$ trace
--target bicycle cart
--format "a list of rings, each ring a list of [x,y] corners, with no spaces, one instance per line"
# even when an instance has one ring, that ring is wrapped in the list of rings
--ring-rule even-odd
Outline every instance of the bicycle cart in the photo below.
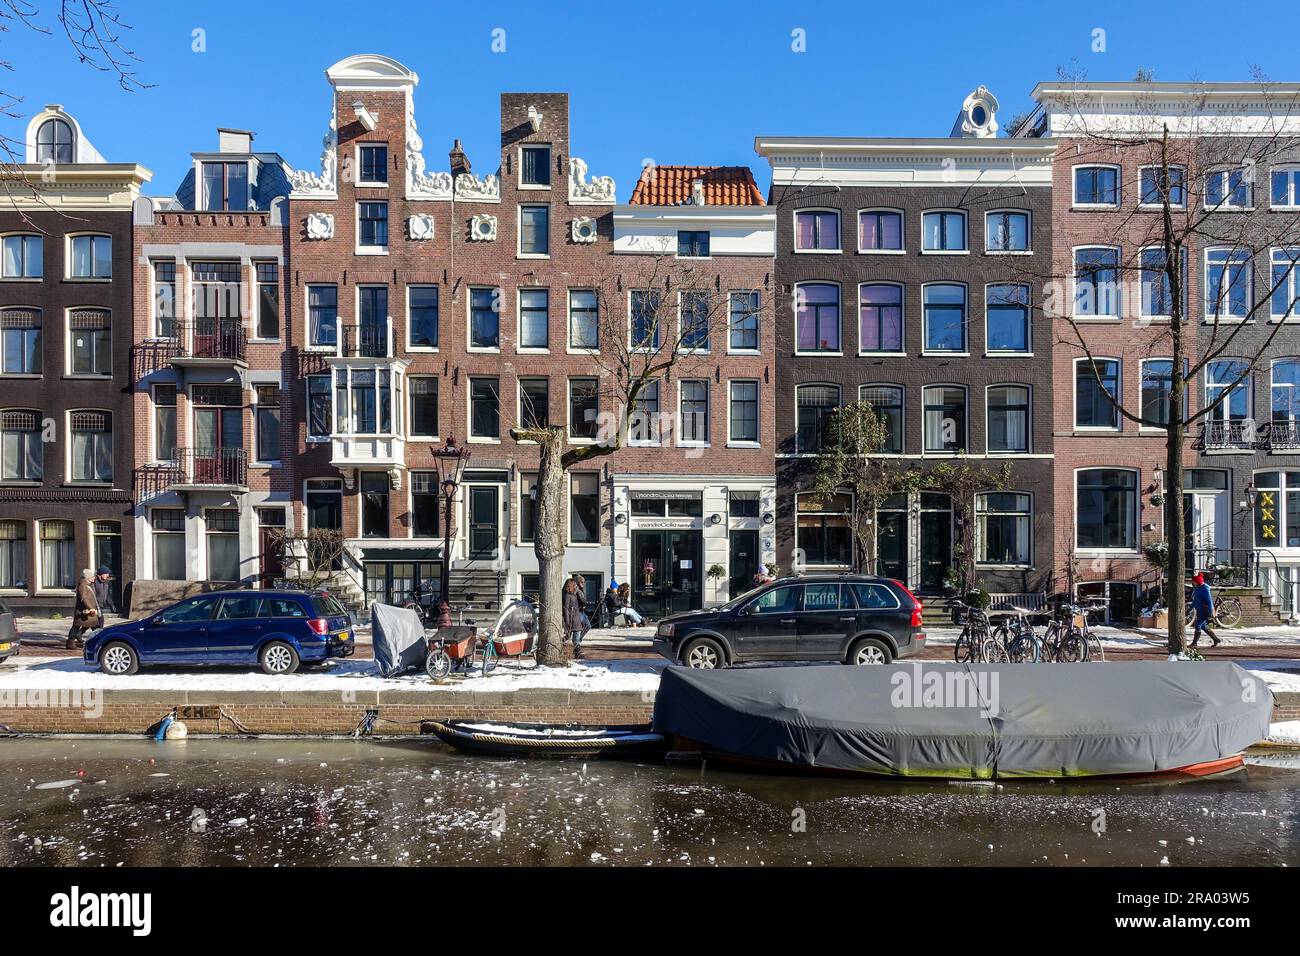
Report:
[[[515,600],[504,606],[490,631],[479,638],[479,649],[483,675],[490,673],[501,658],[518,659],[535,656],[538,627],[538,605],[528,600]]]
[[[425,671],[433,680],[440,680],[449,676],[453,669],[468,670],[479,638],[474,627],[464,625],[440,628],[428,640],[428,648],[425,661]]]

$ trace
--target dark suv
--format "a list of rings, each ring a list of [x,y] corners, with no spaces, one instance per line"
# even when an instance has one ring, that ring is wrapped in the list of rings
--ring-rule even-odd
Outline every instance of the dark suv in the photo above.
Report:
[[[925,646],[921,603],[899,581],[874,576],[825,574],[785,577],[744,594],[719,607],[670,616],[659,623],[654,642],[656,653],[695,668],[714,668],[747,661],[840,661],[847,664],[883,664],[919,653]]]

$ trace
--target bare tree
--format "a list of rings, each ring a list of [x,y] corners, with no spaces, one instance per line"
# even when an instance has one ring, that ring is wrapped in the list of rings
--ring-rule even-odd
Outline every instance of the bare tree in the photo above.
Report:
[[[538,663],[554,667],[563,663],[562,587],[566,513],[566,477],[571,469],[610,455],[634,441],[668,446],[674,440],[684,456],[704,453],[696,446],[697,429],[707,429],[707,410],[678,424],[676,414],[659,411],[672,377],[705,376],[709,343],[725,333],[729,298],[720,276],[708,273],[706,266],[675,258],[666,245],[616,259],[626,268],[595,277],[590,286],[596,290],[599,306],[591,358],[598,381],[599,411],[594,421],[571,423],[571,427],[590,435],[575,443],[561,426],[524,421],[510,431],[513,440],[534,442],[541,446],[535,514],[535,553],[539,562],[540,604]],[[621,304],[630,301],[630,314]]]
[[[1236,116],[1215,109],[1205,89],[1171,93],[1158,87],[1136,97],[1153,105],[1137,115],[1100,113],[1088,86],[1068,76],[1063,111],[1073,125],[1054,134],[1070,141],[1070,164],[1105,163],[1131,172],[1144,168],[1135,190],[1102,182],[1106,204],[1118,210],[1107,215],[1106,228],[1113,242],[1095,256],[1087,252],[1047,277],[1046,311],[1062,332],[1057,346],[1080,352],[1095,387],[1117,419],[1165,433],[1165,534],[1168,547],[1169,651],[1183,651],[1184,608],[1178,597],[1186,569],[1182,499],[1188,434],[1198,421],[1206,435],[1251,447],[1256,439],[1250,426],[1223,421],[1224,404],[1264,361],[1286,318],[1297,316],[1296,260],[1300,258],[1300,216],[1270,214],[1268,175],[1274,166],[1300,160],[1300,136],[1296,136],[1300,99],[1291,88],[1259,81],[1258,96],[1271,105],[1267,113]],[[1144,401],[1132,408],[1104,377],[1091,332],[1096,316],[1114,318],[1135,312],[1146,354],[1163,362],[1143,385]],[[1197,409],[1188,396],[1209,368],[1224,377]],[[1190,279],[1192,263],[1205,270],[1198,290]],[[1182,103],[1175,116],[1163,110],[1171,98]],[[1201,291],[1202,308],[1195,308],[1193,291]]]

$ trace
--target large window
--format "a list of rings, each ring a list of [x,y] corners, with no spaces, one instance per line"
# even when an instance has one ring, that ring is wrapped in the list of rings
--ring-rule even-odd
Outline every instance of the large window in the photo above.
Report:
[[[153,457],[155,461],[165,462],[176,460],[177,432],[177,390],[175,384],[158,384],[153,387],[154,419],[154,442]]]
[[[3,237],[2,250],[0,257],[0,277],[8,279],[39,278],[43,277],[43,238],[38,235],[11,235]]]
[[[840,251],[839,216],[838,212],[827,210],[803,210],[795,212],[795,249],[802,251]]]
[[[859,213],[859,249],[864,252],[899,251],[903,250],[903,214],[893,210],[864,210]]]
[[[963,251],[967,249],[966,232],[966,216],[964,212],[940,210],[923,213],[922,248],[926,251]]]
[[[0,588],[9,589],[26,589],[28,585],[28,542],[26,521],[16,520],[2,520],[0,524]]]
[[[1169,423],[1169,410],[1168,403],[1173,385],[1173,362],[1169,359],[1148,359],[1141,362],[1141,416],[1147,423],[1154,423],[1162,427]]]
[[[70,520],[46,520],[39,522],[41,577],[40,584],[43,589],[72,589],[76,582],[74,525]]]
[[[411,471],[411,517],[410,524],[412,536],[418,538],[438,536],[439,531],[439,520],[441,504],[438,473],[434,471]]]
[[[256,321],[257,337],[265,339],[278,339],[280,317],[278,287],[279,268],[278,263],[271,261],[261,261],[254,264],[257,287],[257,306]]]
[[[1077,472],[1076,515],[1076,544],[1080,550],[1137,550],[1137,475],[1135,471],[1120,469],[1090,469]]]
[[[1120,202],[1120,176],[1118,167],[1082,165],[1074,167],[1074,204],[1078,206],[1118,206]]]
[[[1160,166],[1144,166],[1140,171],[1141,204],[1151,206],[1163,206],[1166,200],[1171,207],[1181,208],[1186,206],[1186,169],[1182,166],[1168,166],[1166,176]]]
[[[280,447],[280,386],[276,384],[256,385],[255,392],[256,398],[255,415],[256,459],[262,462],[278,462],[281,456]]]
[[[1015,210],[998,210],[987,213],[985,218],[986,232],[986,252],[1026,252],[1030,250],[1029,213]]]
[[[839,286],[827,283],[803,283],[795,287],[796,319],[796,349],[803,352],[839,352],[841,347],[840,339],[841,335],[839,303]]]
[[[738,443],[759,443],[759,383],[755,381],[732,381],[729,386],[729,440]]]
[[[599,476],[595,473],[576,473],[570,475],[570,542],[575,543],[597,543],[599,539]]]
[[[1031,351],[1029,296],[1029,286],[1021,284],[999,284],[986,287],[986,348],[989,353],[1026,353]]]
[[[358,212],[358,246],[363,249],[384,250],[388,249],[388,204],[384,202],[359,202],[357,206]]]
[[[1249,253],[1243,250],[1210,249],[1206,251],[1205,296],[1205,307],[1207,320],[1227,319],[1245,319],[1249,314],[1253,297],[1251,292],[1252,270]]]
[[[36,162],[41,165],[60,164],[71,164],[74,160],[74,142],[72,130],[69,124],[62,120],[53,118],[42,123],[37,132],[36,143]]]
[[[796,388],[796,453],[813,453],[822,450],[827,437],[826,433],[829,420],[840,404],[840,389],[833,385],[801,385]]]
[[[439,343],[439,295],[437,286],[429,285],[414,285],[407,288],[408,304],[408,345],[413,348],[437,348]]]
[[[335,371],[335,403],[336,431],[340,434],[367,435],[394,435],[400,423],[400,405],[396,408],[398,421],[394,421],[394,393],[398,391],[398,378],[388,367],[337,367]]]
[[[1074,314],[1080,317],[1103,318],[1118,318],[1120,314],[1119,283],[1119,250],[1111,247],[1076,248],[1074,255]]]
[[[549,324],[549,291],[545,289],[520,289],[518,293],[519,299],[519,348],[546,349],[549,344],[548,336]]]
[[[659,348],[661,335],[660,322],[661,297],[659,292],[650,290],[631,290],[630,295],[630,346],[635,349],[655,350]]]
[[[707,444],[710,440],[709,417],[709,384],[707,380],[681,380],[679,388],[680,404],[678,438],[680,444]]]
[[[521,184],[531,186],[551,186],[550,145],[526,145],[521,148]]]
[[[112,238],[104,235],[81,235],[70,238],[71,249],[70,276],[76,278],[108,279],[112,277]]]
[[[386,145],[380,144],[361,144],[359,150],[360,168],[358,182],[363,185],[379,185],[388,183],[388,149]]]
[[[929,284],[923,290],[924,349],[930,352],[964,352],[966,348],[966,287],[958,284]]]
[[[1206,404],[1215,406],[1209,411],[1209,420],[1219,422],[1242,421],[1251,417],[1249,362],[1237,359],[1224,359],[1210,362],[1206,366]]]
[[[1300,472],[1290,471],[1286,472],[1265,472],[1254,475],[1256,498],[1254,510],[1255,542],[1257,547],[1280,547],[1293,548],[1300,547]]]
[[[1029,389],[1022,385],[998,385],[987,389],[987,434],[988,452],[995,453],[1029,452],[1030,395]]]
[[[549,206],[544,205],[522,206],[520,212],[520,255],[545,256],[549,254]]]
[[[976,551],[978,564],[1025,566],[1031,565],[1031,532],[1032,516],[1031,497],[1026,494],[1011,492],[990,492],[976,495]]]
[[[499,288],[486,288],[480,287],[470,289],[470,317],[469,344],[471,348],[492,349],[500,348],[500,335],[499,310],[501,293]]]
[[[176,339],[177,305],[176,264],[173,260],[153,262],[154,280],[153,309],[154,321],[154,335],[167,339]]]
[[[247,211],[250,207],[250,199],[248,168],[248,162],[205,162],[201,164],[203,191],[203,209],[210,211]]]
[[[570,378],[569,383],[569,434],[570,438],[590,440],[598,437],[599,421],[599,380],[594,378]]]
[[[1295,318],[1300,312],[1300,281],[1297,277],[1298,271],[1296,266],[1300,259],[1300,248],[1274,249],[1271,254],[1272,274],[1270,286],[1273,290],[1271,298],[1270,309],[1271,316],[1276,319]]]
[[[729,351],[759,351],[759,332],[760,294],[756,291],[730,292],[729,299]]]
[[[497,378],[471,378],[469,382],[470,402],[470,436],[475,438],[500,439],[500,430],[499,383]]]
[[[360,474],[360,489],[361,533],[363,537],[388,537],[390,533],[389,514],[389,500],[390,482],[386,472],[365,471]]]
[[[860,351],[865,352],[903,352],[903,294],[901,286],[887,283],[871,283],[860,286]]]
[[[710,344],[709,337],[710,327],[711,297],[708,292],[694,291],[681,292],[679,305],[680,337],[680,348],[685,351],[697,352],[709,350]]]
[[[431,438],[439,436],[439,411],[438,407],[439,389],[439,378],[432,376],[416,376],[408,379],[408,388],[410,396],[410,437]]]
[[[539,378],[519,378],[519,419],[520,427],[526,429],[543,429],[549,427],[549,379]]]
[[[154,560],[153,577],[159,580],[180,581],[187,580],[185,536],[185,510],[178,508],[154,508],[150,513]]]
[[[73,481],[111,482],[113,478],[113,448],[112,415],[105,411],[73,411],[69,414],[71,437],[71,476]]]
[[[811,566],[849,567],[852,562],[851,526],[852,498],[849,494],[837,494],[825,497],[800,493],[796,498],[797,519],[796,530],[796,549],[802,552],[804,563]]]
[[[1248,209],[1252,204],[1251,174],[1244,168],[1233,168],[1211,172],[1206,176],[1205,187],[1205,204],[1208,209]]]
[[[677,230],[677,256],[683,258],[708,258],[710,254],[710,235],[709,231],[693,230]]]
[[[41,413],[31,410],[7,410],[0,413],[0,479],[11,481],[40,481],[43,475],[44,444],[42,440]]]
[[[1173,313],[1172,285],[1166,267],[1166,255],[1163,249],[1151,248],[1140,251],[1140,313],[1143,317],[1160,318],[1170,318]],[[1183,251],[1179,280],[1181,292],[1181,315],[1186,316],[1187,290],[1187,262],[1185,249]]]
[[[639,445],[656,445],[660,443],[660,382],[651,380],[644,383],[637,397],[628,419],[628,444]]]
[[[337,287],[332,285],[310,285],[307,290],[309,331],[311,346],[334,348],[337,344],[338,326],[337,295]]]
[[[1271,371],[1271,418],[1273,422],[1286,424],[1294,427],[1300,420],[1300,358],[1286,358],[1273,361]]]
[[[239,510],[231,508],[206,508],[204,514],[208,575],[208,580],[223,581],[240,581],[239,526]]]
[[[519,523],[519,540],[521,544],[535,542],[536,524],[536,498],[538,494],[538,473],[521,473],[519,484],[518,519]]]
[[[1300,208],[1300,166],[1289,166],[1271,170],[1271,204],[1273,208],[1293,209]]]
[[[307,376],[307,437],[312,440],[327,440],[331,434],[332,405],[330,377],[327,373]]]
[[[966,390],[961,386],[943,385],[923,388],[924,438],[924,451],[928,453],[956,453],[966,448],[967,424]]]
[[[901,454],[903,450],[903,389],[899,386],[870,384],[861,386],[859,393],[859,400],[868,403],[885,426],[885,437],[877,452],[884,454]]]
[[[576,349],[597,349],[599,345],[599,317],[597,292],[593,290],[576,290],[569,290],[569,347]]]
[[[1111,359],[1097,359],[1090,364],[1085,358],[1075,361],[1075,426],[1081,428],[1118,429],[1121,424],[1115,400],[1120,394],[1120,361]]]
[[[41,374],[43,366],[42,357],[42,312],[37,308],[7,308],[0,312],[0,370],[5,374]]]

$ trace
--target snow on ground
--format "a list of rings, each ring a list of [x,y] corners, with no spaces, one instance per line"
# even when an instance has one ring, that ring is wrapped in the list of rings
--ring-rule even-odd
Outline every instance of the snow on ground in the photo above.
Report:
[[[1221,640],[1221,646],[1281,645],[1300,646],[1300,626],[1274,625],[1274,626],[1238,628],[1216,627],[1214,632]],[[1154,644],[1164,644],[1167,640],[1167,629],[1136,629],[1128,633],[1139,633],[1149,637]],[[1186,633],[1191,634],[1190,626]],[[1093,628],[1099,631],[1103,628]]]
[[[1237,662],[1241,666],[1266,683],[1274,693],[1300,693],[1300,661],[1285,659],[1252,659],[1248,662]]]
[[[1271,724],[1268,742],[1277,743],[1300,745],[1300,720],[1277,722]]]

